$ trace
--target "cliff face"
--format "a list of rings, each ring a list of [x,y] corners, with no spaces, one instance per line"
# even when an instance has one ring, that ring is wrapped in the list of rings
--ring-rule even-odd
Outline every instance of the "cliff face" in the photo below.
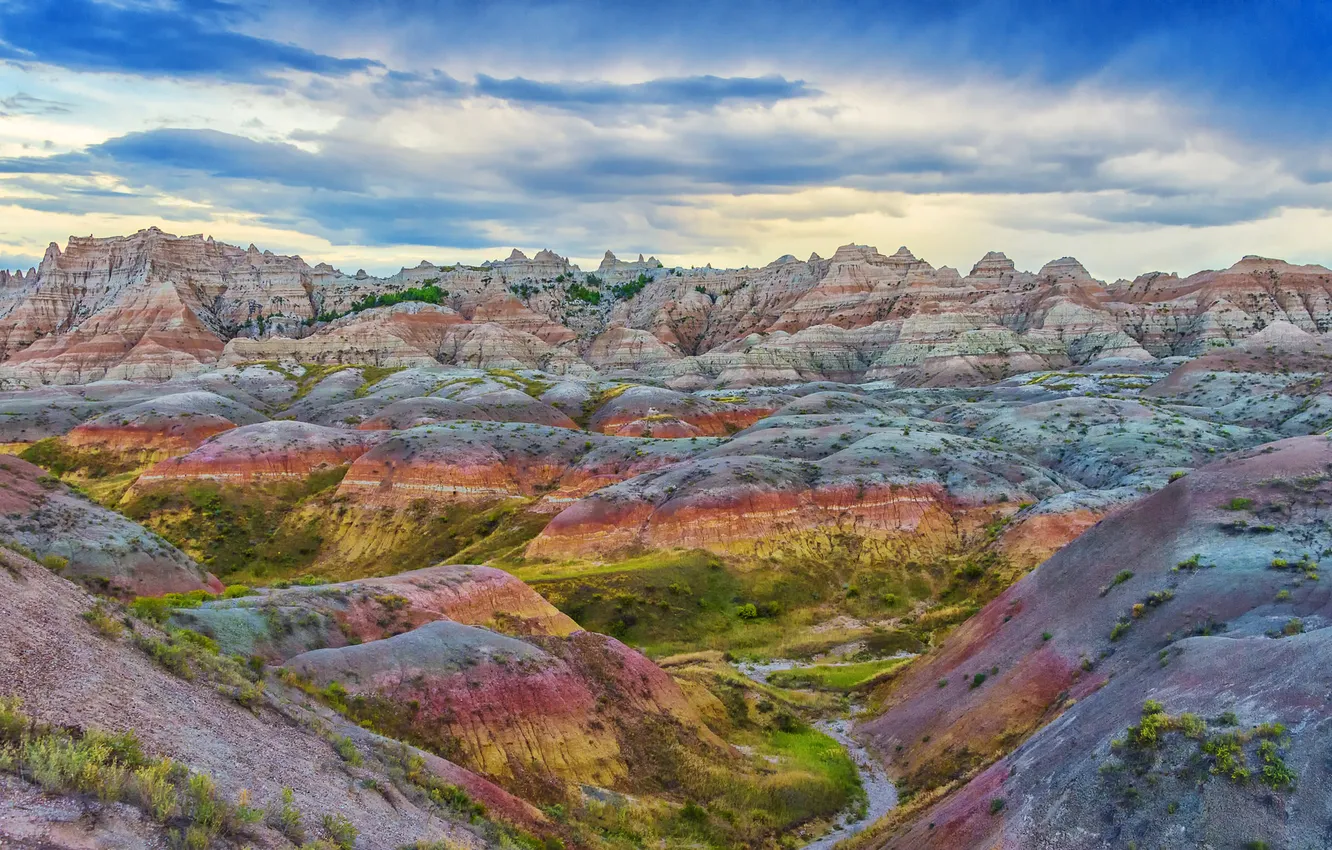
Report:
[[[862,245],[844,245],[829,259],[783,257],[760,269],[664,269],[653,258],[628,263],[609,256],[591,276],[549,250],[472,267],[422,264],[387,278],[343,274],[330,266],[219,243],[199,236],[175,237],[151,228],[128,237],[71,239],[63,252],[53,244],[37,270],[0,277],[0,380],[8,385],[75,384],[106,378],[161,379],[208,370],[213,365],[290,357],[304,362],[415,366],[439,363],[487,368],[530,369],[580,376],[623,373],[657,378],[678,389],[833,380],[891,379],[906,385],[979,384],[1020,372],[1118,357],[1134,359],[1197,354],[1213,343],[1240,340],[1279,320],[1313,334],[1332,330],[1332,272],[1320,266],[1294,266],[1275,259],[1248,256],[1227,270],[1200,272],[1186,278],[1156,272],[1109,284],[1094,280],[1074,258],[1060,258],[1033,273],[1020,271],[1001,253],[986,254],[965,277],[917,258],[904,247],[890,256]],[[428,286],[438,289],[439,305],[408,303],[362,310],[366,299]]]

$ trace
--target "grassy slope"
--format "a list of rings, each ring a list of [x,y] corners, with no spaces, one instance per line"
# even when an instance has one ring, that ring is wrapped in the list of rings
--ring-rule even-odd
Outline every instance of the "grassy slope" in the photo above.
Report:
[[[928,564],[832,561],[725,558],[702,550],[655,552],[617,562],[501,563],[586,628],[612,634],[657,657],[698,650],[718,650],[758,657],[807,657],[850,640],[874,637],[881,643],[894,641],[871,623],[896,623],[896,646],[883,645],[884,652],[918,649],[939,631],[950,628],[1007,585],[1006,577],[990,566],[996,561],[986,553],[945,557]],[[845,626],[827,625],[845,614]]]
[[[769,677],[773,684],[785,687],[800,688],[810,688],[827,691],[847,692],[871,685],[909,661],[909,658],[888,658],[844,664],[822,664],[775,672]]]
[[[33,443],[17,453],[20,458],[43,468],[66,483],[83,491],[100,504],[114,508],[139,475],[157,461],[167,457],[165,453],[150,451],[137,451],[123,452],[107,449],[71,447],[58,438],[48,438]]]
[[[538,533],[550,517],[526,511],[523,500],[439,506],[420,500],[400,510],[361,510],[340,502],[333,492],[347,470],[344,466],[294,481],[237,486],[208,481],[174,481],[138,488],[119,506],[123,513],[157,532],[198,560],[225,582],[261,585],[314,572],[336,580],[391,574],[441,563],[480,563],[510,554]]]

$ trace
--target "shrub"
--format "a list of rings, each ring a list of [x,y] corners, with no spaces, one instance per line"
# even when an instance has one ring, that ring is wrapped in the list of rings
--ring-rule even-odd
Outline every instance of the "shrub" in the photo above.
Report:
[[[613,285],[611,288],[612,293],[617,300],[629,300],[643,290],[652,279],[644,273],[640,273],[638,277],[633,280],[626,283]]]
[[[1227,504],[1222,508],[1229,511],[1242,511],[1249,510],[1253,504],[1253,500],[1249,498],[1235,497],[1230,500]]]
[[[993,798],[990,803],[989,810],[991,815],[996,815],[1004,809],[1006,805],[1006,801],[1002,798]]]
[[[746,603],[739,606],[736,610],[737,616],[743,620],[752,620],[758,618],[759,614],[756,606],[752,603]]]
[[[0,698],[0,768],[22,773],[51,793],[95,794],[104,803],[123,802],[136,805],[160,823],[182,826],[185,832],[176,834],[188,847],[208,848],[212,838],[230,829],[236,823],[254,823],[261,814],[248,806],[248,791],[240,795],[241,804],[233,809],[219,794],[211,776],[191,772],[168,758],[154,759],[146,757],[134,732],[110,733],[93,729],[58,729],[36,722],[22,713],[20,700]],[[180,818],[188,820],[188,825],[180,824]]]
[[[359,832],[346,817],[339,815],[325,815],[322,820],[322,825],[327,838],[340,850],[353,850]]]
[[[235,584],[226,587],[222,597],[224,599],[232,599],[246,597],[255,595],[255,591],[245,585]]]
[[[212,779],[205,774],[195,774],[190,777],[187,787],[187,813],[192,822],[209,837],[216,835],[221,831],[224,814],[223,806],[218,799],[216,786]]]
[[[1133,571],[1125,569],[1120,571],[1113,577],[1111,581],[1101,592],[1102,596],[1106,595],[1113,588],[1130,580],[1134,575]]]
[[[183,594],[169,593],[161,597],[138,597],[130,604],[129,609],[134,616],[157,625],[165,623],[173,609],[188,609],[199,608],[206,602],[216,598],[213,594],[200,590]]]
[[[342,760],[354,766],[361,764],[361,756],[354,743],[349,737],[341,736],[336,736],[333,740],[333,747]]]
[[[969,686],[972,689],[979,687],[987,680],[987,674],[982,672],[977,672],[971,679]]]
[[[565,292],[572,298],[589,304],[596,305],[600,304],[602,296],[600,292],[595,289],[589,288],[575,282],[570,284]],[[589,281],[594,277],[589,275]]]
[[[264,811],[251,805],[252,799],[250,791],[243,788],[239,793],[236,805],[233,814],[236,821],[241,824],[248,825],[258,823],[263,819]]]
[[[166,822],[173,814],[177,807],[177,797],[175,784],[170,780],[174,765],[169,758],[141,768],[134,773],[142,802],[158,822]]]
[[[97,600],[91,608],[82,614],[83,619],[87,622],[100,634],[111,639],[119,638],[123,632],[123,624],[115,618],[103,600]]]
[[[279,808],[273,813],[270,823],[277,831],[299,846],[305,842],[305,832],[302,813],[294,806],[294,791],[290,788],[283,788],[281,795]]]

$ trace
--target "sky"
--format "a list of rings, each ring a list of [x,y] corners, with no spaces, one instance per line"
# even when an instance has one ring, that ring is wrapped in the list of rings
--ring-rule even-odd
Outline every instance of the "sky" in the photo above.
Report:
[[[1103,279],[1228,266],[1247,253],[1332,265],[1332,3],[1291,0],[1263,2],[1097,0],[675,3],[178,0],[0,0],[0,268],[26,268],[70,235],[121,235],[152,225],[384,274],[420,262],[474,262],[548,247],[589,267],[609,248],[621,256],[655,255],[669,265],[760,266],[784,254],[828,256],[840,244],[907,245],[920,258],[966,272],[987,250],[1003,250],[1024,269],[1070,254]]]

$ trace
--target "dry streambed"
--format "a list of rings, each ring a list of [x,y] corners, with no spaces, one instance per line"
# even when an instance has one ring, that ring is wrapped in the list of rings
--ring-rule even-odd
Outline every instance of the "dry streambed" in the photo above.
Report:
[[[829,850],[840,842],[857,834],[877,821],[897,805],[897,789],[879,760],[852,734],[853,718],[861,709],[861,705],[853,700],[846,717],[822,718],[813,722],[814,728],[833,739],[844,748],[855,766],[866,797],[863,812],[859,802],[838,816],[832,829],[820,837],[804,845],[803,850]],[[791,681],[790,673],[817,670],[809,679],[814,682],[836,680],[838,672],[848,673],[847,678],[873,677],[873,672],[865,673],[863,667],[877,662],[852,662],[814,665],[810,666],[794,660],[781,659],[765,662],[741,662],[736,665],[740,672],[759,683],[778,685],[780,680]],[[890,662],[905,663],[909,654],[879,661],[887,669],[892,669]]]

